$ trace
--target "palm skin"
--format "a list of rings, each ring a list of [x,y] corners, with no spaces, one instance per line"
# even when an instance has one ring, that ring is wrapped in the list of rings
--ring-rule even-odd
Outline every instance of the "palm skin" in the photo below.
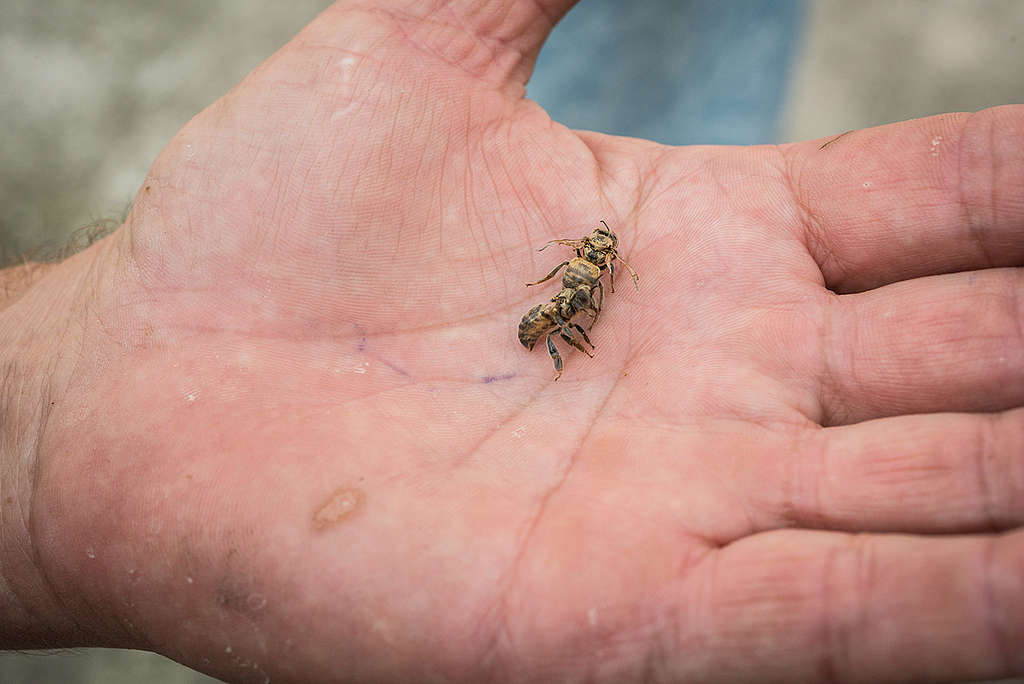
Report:
[[[984,149],[1004,166],[990,180],[1006,198],[1020,192],[1021,110],[944,117],[784,148],[676,148],[566,129],[521,95],[526,74],[550,22],[532,2],[448,8],[423,17],[335,6],[228,95],[190,123],[158,158],[123,229],[52,274],[80,285],[88,313],[74,331],[81,352],[68,364],[40,444],[34,509],[46,573],[87,641],[151,648],[230,680],[608,680],[934,679],[1019,674],[1024,557],[1021,517],[1024,360],[1015,305],[1024,253],[1019,202],[987,203],[970,230],[958,228],[973,195],[964,163],[992,127],[1011,131],[1004,145]],[[514,336],[521,314],[556,291],[557,281],[525,289],[569,253],[560,246],[536,253],[548,239],[583,237],[605,218],[640,277],[639,293],[621,276],[592,333],[594,359],[562,347],[567,369],[557,384],[544,350],[524,351]],[[960,156],[932,154],[935,135]]]

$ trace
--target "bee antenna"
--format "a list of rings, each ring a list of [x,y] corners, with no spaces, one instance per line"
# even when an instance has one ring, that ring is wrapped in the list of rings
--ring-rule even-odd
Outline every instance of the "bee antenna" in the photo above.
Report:
[[[605,222],[602,218],[601,223],[604,224],[605,228],[610,231],[610,228],[606,222]]]

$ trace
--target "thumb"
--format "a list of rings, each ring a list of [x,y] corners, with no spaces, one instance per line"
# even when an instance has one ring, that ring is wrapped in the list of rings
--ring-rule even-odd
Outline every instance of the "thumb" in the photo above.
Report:
[[[522,91],[529,78],[542,45],[554,26],[577,0],[439,0],[409,2],[401,0],[372,0],[368,2],[337,2],[318,20],[328,24],[327,30],[346,32],[355,17],[357,24],[363,24],[372,15],[371,23],[384,23],[397,34],[411,51],[420,53],[420,57],[437,59],[472,77],[491,85]]]

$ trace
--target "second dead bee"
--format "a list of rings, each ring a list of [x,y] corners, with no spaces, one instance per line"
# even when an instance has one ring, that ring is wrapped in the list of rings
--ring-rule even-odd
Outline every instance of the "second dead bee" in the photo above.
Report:
[[[574,288],[564,288],[547,303],[537,305],[527,312],[519,324],[518,335],[520,342],[531,351],[542,336],[547,335],[547,347],[556,371],[555,381],[562,375],[563,361],[551,337],[556,334],[573,347],[592,357],[592,353],[585,348],[574,334],[578,333],[586,344],[593,348],[587,334],[579,324],[572,322],[572,318],[578,313],[584,311],[594,312],[595,320],[597,313],[588,286],[584,285]]]
[[[519,341],[530,351],[541,338],[547,333],[547,348],[557,372],[554,380],[558,380],[563,371],[563,362],[552,338],[557,334],[566,342],[589,356],[593,356],[576,337],[577,332],[588,346],[594,348],[583,328],[572,320],[577,313],[586,312],[592,315],[589,330],[595,324],[604,303],[604,290],[599,278],[606,269],[610,275],[612,292],[614,292],[614,261],[621,261],[629,271],[638,290],[638,275],[617,253],[618,239],[603,220],[604,227],[595,229],[589,236],[579,239],[561,239],[550,241],[541,250],[552,244],[562,244],[572,247],[577,256],[560,264],[542,279],[526,286],[536,285],[551,279],[563,268],[562,289],[549,302],[535,306],[524,316],[519,326]],[[593,298],[596,291],[599,296],[596,305]]]

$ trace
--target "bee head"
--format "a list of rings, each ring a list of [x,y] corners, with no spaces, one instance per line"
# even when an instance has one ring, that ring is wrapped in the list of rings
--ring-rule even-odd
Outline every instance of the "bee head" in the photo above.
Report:
[[[596,228],[587,239],[592,249],[602,251],[610,251],[617,248],[617,236],[608,227],[606,222],[602,221],[603,227]]]

